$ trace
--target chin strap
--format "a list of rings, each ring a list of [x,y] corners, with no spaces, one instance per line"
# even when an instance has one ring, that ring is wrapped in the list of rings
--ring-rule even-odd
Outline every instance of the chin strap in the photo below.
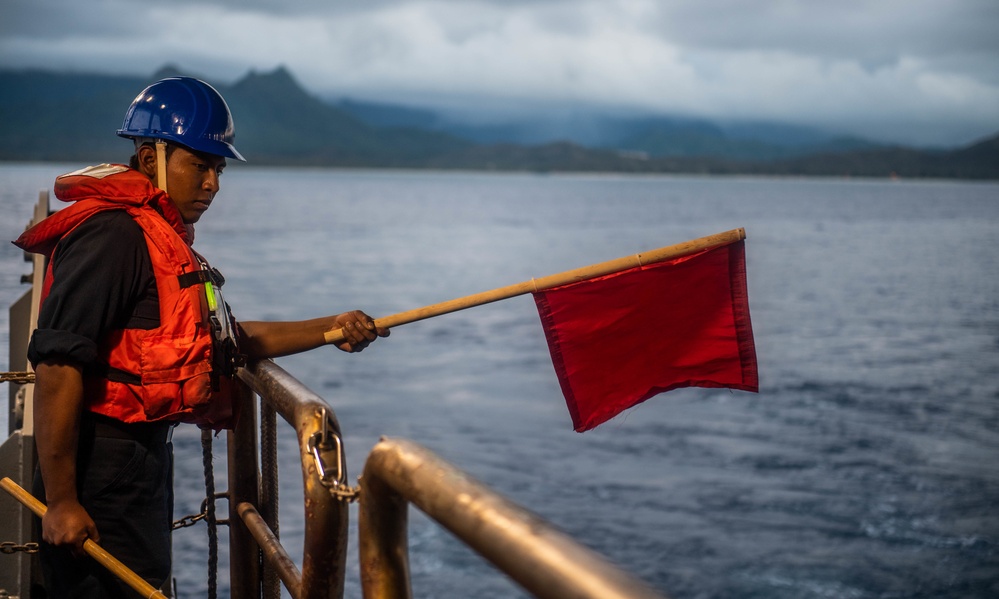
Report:
[[[158,139],[155,143],[157,156],[157,187],[166,193],[169,193],[167,188],[166,165],[167,162],[166,153],[167,142]]]

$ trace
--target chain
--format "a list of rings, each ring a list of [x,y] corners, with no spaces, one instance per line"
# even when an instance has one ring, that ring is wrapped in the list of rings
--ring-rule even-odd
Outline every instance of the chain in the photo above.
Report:
[[[180,519],[172,523],[172,530],[176,530],[182,528],[190,527],[194,525],[198,522],[207,518],[208,514],[208,500],[206,499],[202,502],[201,509],[201,513],[184,516]],[[230,523],[226,518],[221,520],[216,520],[217,525],[227,525]],[[216,493],[215,498],[228,498],[228,493]]]
[[[350,504],[359,501],[361,493],[361,486],[353,487],[346,485],[337,485],[329,488],[330,494],[339,501]]]
[[[9,541],[7,542],[0,542],[0,553],[5,554],[13,554],[20,551],[30,554],[38,553],[40,544],[31,542],[21,545]]]
[[[35,383],[35,373],[28,371],[13,371],[11,372],[0,372],[0,383],[5,382],[11,382],[21,384]]]
[[[184,516],[180,519],[172,523],[172,530],[188,527],[195,525],[197,522],[206,518],[207,514],[203,512],[203,513]]]

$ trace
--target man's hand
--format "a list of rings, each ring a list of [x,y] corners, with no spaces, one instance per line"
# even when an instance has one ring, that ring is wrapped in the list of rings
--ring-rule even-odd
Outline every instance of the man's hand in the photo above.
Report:
[[[53,545],[67,547],[78,557],[84,555],[83,544],[88,538],[98,543],[100,538],[94,521],[80,503],[76,501],[66,501],[48,505],[47,510],[42,519],[42,539]]]
[[[373,319],[359,309],[337,315],[334,320],[334,325],[330,330],[340,328],[345,340],[335,345],[344,352],[360,352],[378,337],[388,337],[389,329],[376,326]]]

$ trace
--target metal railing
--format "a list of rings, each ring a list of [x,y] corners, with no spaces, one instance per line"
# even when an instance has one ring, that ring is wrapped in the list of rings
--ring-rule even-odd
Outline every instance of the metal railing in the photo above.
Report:
[[[538,516],[513,503],[419,445],[403,439],[382,439],[367,457],[359,492],[347,486],[346,462],[339,427],[332,409],[319,397],[271,361],[264,361],[240,372],[240,377],[249,387],[236,429],[229,435],[231,596],[236,599],[264,596],[280,591],[267,582],[268,570],[273,571],[294,598],[343,597],[346,558],[348,511],[347,497],[359,498],[359,548],[362,592],[365,599],[409,599],[412,595],[409,573],[407,529],[409,503],[417,507],[535,596],[545,599],[663,599],[662,595],[553,527]],[[262,480],[258,478],[254,392],[262,397],[261,461],[273,460],[274,442],[266,422],[269,414],[278,413],[297,430],[305,494],[305,547],[301,574],[276,536],[276,469],[264,469]]]
[[[421,446],[408,440],[383,438],[374,448],[367,459],[361,479],[361,506],[358,523],[362,586],[365,598],[411,598],[406,534],[408,501],[415,505],[535,596],[544,599],[654,599],[663,596],[556,529],[538,516],[511,502]]]
[[[260,572],[263,564],[275,572],[295,599],[341,598],[344,586],[349,506],[336,492],[346,483],[347,474],[340,429],[332,409],[318,396],[269,359],[240,370],[240,378],[249,388],[243,399],[237,426],[228,436],[231,596],[236,599],[272,596],[274,582]],[[258,468],[256,403],[254,393],[261,397],[261,462],[275,462],[274,427],[267,422],[276,412],[296,430],[301,457],[306,525],[301,573],[283,549],[277,536],[277,468]]]

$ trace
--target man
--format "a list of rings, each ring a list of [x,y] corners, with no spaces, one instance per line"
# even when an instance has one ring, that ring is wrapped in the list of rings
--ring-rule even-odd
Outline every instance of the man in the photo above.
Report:
[[[51,257],[39,319],[27,351],[36,373],[34,424],[39,466],[35,492],[49,505],[42,523],[42,565],[50,597],[128,597],[131,592],[88,558],[81,558],[84,540],[93,539],[152,584],[160,587],[169,575],[172,459],[168,441],[170,428],[180,421],[216,428],[228,426],[232,416],[229,389],[236,367],[243,361],[288,355],[324,345],[324,332],[340,327],[347,338],[337,346],[345,352],[358,352],[387,332],[360,310],[299,322],[235,322],[218,292],[222,277],[191,249],[195,224],[214,200],[227,159],[244,160],[234,147],[233,119],[223,98],[210,85],[190,77],[167,78],[148,87],[132,102],[118,135],[134,140],[136,150],[130,165],[100,165],[58,177],[55,186],[57,198],[73,203],[26,232],[15,242],[19,247]]]

